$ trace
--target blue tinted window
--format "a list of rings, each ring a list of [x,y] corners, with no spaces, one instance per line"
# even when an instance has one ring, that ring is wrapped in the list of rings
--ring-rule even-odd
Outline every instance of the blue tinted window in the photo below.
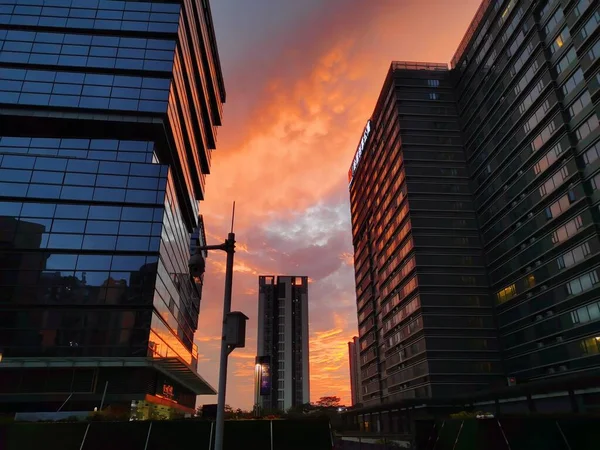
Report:
[[[89,209],[89,206],[85,205],[68,205],[60,204],[57,205],[55,217],[58,218],[83,219],[87,217]]]
[[[34,198],[59,198],[61,191],[62,187],[59,185],[52,185],[44,184],[46,185],[38,184],[30,184],[27,194],[27,197]]]
[[[50,254],[45,263],[46,270],[67,270],[69,269],[74,270],[76,266],[77,260],[77,255],[69,254]]]
[[[124,235],[136,236],[137,235],[142,236],[151,234],[151,222],[121,222],[119,230],[119,234]]]
[[[27,185],[25,184],[6,183],[0,182],[0,193],[5,196],[10,196],[21,197],[27,194]]]
[[[0,169],[0,180],[7,182],[19,182],[28,183],[31,178],[32,171],[28,170],[8,169]]]
[[[97,58],[112,58],[116,57],[117,53],[117,48],[107,47],[92,47],[89,53],[90,57],[97,57],[89,60],[90,64],[95,64],[103,60]],[[114,62],[114,59],[111,61]]]
[[[111,86],[115,77],[111,75],[91,74],[86,74],[85,79],[85,85]]]
[[[121,207],[105,206],[100,206],[94,205],[90,207],[89,219],[114,220],[119,220],[121,215]]]
[[[80,95],[82,91],[82,86],[80,85],[62,83],[64,84],[54,84],[52,92],[55,94],[78,95]]]
[[[153,208],[144,208],[128,207],[124,207],[122,215],[122,220],[131,221],[147,221],[149,222],[153,220]]]
[[[144,189],[157,190],[159,178],[149,177],[130,177],[128,183],[128,187],[136,189]]]
[[[35,169],[62,171],[66,170],[67,160],[56,158],[45,158],[37,157],[35,163]],[[55,142],[40,142],[36,139],[32,139],[32,145],[47,146],[52,147],[56,147],[59,145],[48,145],[51,144],[55,144]]]
[[[136,203],[143,203],[148,204],[156,202],[156,198],[155,191],[148,191],[128,189],[127,191],[126,198],[127,202]]]
[[[81,97],[79,104],[80,107],[85,108],[94,108],[103,109],[108,108],[109,104],[109,99],[100,97]]]
[[[129,164],[120,163],[106,162],[101,162],[99,170],[100,173],[105,173],[119,175],[127,175],[129,172]]]
[[[42,93],[48,93],[52,92],[52,87],[53,87],[52,83],[34,82],[24,82],[22,87],[23,92]]]
[[[85,78],[85,74],[80,73],[62,72],[58,72],[56,76],[56,82],[65,83],[82,84]]]
[[[157,177],[160,175],[161,165],[155,164],[131,164],[131,168],[130,175],[140,176]]]
[[[141,267],[145,265],[145,256],[113,256],[113,262],[111,268],[112,270],[121,271],[139,271]]]
[[[44,94],[40,94],[22,93],[19,97],[19,104],[28,105],[44,105],[42,106],[49,105],[50,95]]]
[[[48,248],[67,249],[80,249],[83,241],[83,236],[79,234],[51,234],[48,243]]]
[[[61,199],[76,200],[91,200],[93,196],[93,188],[89,187],[75,186],[63,186],[61,194]]]
[[[117,153],[115,152],[101,151],[94,151],[90,150],[88,154],[89,158],[92,159],[102,160],[109,161],[113,161],[117,159]]]
[[[93,186],[95,185],[96,175],[90,174],[71,173],[67,173],[64,180],[65,184],[70,185]]]
[[[117,140],[96,139],[91,141],[90,145],[90,149],[96,149],[117,150],[119,146],[119,141]],[[107,163],[101,163],[101,168],[102,166]],[[101,171],[102,173],[102,168]]]
[[[86,233],[95,234],[118,234],[120,222],[116,221],[97,221],[89,220],[86,229]]]
[[[79,103],[79,97],[70,95],[57,95],[55,94],[51,96],[49,104],[53,106],[78,107]]]
[[[32,182],[41,183],[58,184],[62,184],[63,180],[63,173],[59,172],[45,172],[37,171],[33,173]]]
[[[68,164],[68,170],[71,172],[96,173],[98,170],[99,162],[95,161],[71,160],[70,160]]]
[[[114,250],[116,245],[117,237],[108,235],[86,235],[84,238],[82,248],[88,250]]]
[[[125,189],[120,189],[100,188],[96,187],[94,191],[93,199],[98,201],[119,202],[125,200]]]
[[[44,71],[28,70],[25,77],[25,80],[30,81],[49,82],[53,82],[57,72],[48,71]]]
[[[2,161],[2,167],[7,168],[29,169],[33,168],[35,162],[35,158],[29,157],[18,156],[10,155],[5,155]]]
[[[35,203],[25,202],[22,209],[21,213],[21,217],[35,217],[52,218],[57,205],[52,204],[40,203]]]
[[[117,241],[117,247],[119,250],[138,251],[147,251],[149,244],[149,238],[145,237],[125,236],[120,236]]]
[[[159,237],[152,237],[150,240],[149,251],[153,251],[156,252],[160,250],[161,238]]]
[[[85,220],[67,220],[55,219],[53,223],[52,230],[53,232],[74,233],[83,233],[85,229],[85,224],[86,224]]]
[[[110,270],[112,257],[111,255],[80,255],[77,262],[77,270]]]
[[[18,202],[0,202],[0,215],[18,217],[20,213],[22,207],[22,203]]]
[[[123,176],[113,175],[99,174],[97,177],[96,186],[103,187],[114,187],[112,188],[121,187],[127,187],[127,177]]]

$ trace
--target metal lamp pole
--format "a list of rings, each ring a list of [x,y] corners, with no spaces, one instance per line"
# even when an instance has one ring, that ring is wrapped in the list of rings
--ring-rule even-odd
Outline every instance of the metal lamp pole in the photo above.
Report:
[[[226,341],[226,326],[227,316],[231,311],[232,291],[233,271],[235,247],[235,234],[232,232],[228,234],[228,238],[225,244],[227,255],[224,294],[222,333],[219,376],[218,395],[218,401],[216,422],[215,445],[215,450],[222,450],[223,446],[224,424],[224,420],[226,393],[227,376],[228,356],[230,351]]]
[[[200,256],[200,251],[219,250],[227,252],[225,280],[223,310],[222,335],[219,372],[218,399],[216,423],[215,444],[214,450],[223,450],[224,420],[227,377],[228,355],[235,347],[228,345],[226,340],[227,318],[231,310],[234,257],[235,249],[235,234],[233,231],[233,227],[235,212],[235,203],[234,201],[231,227],[231,231],[228,235],[227,240],[222,244],[201,246],[197,248],[197,252],[195,256]],[[204,272],[204,261],[201,262],[199,268],[192,267],[199,262],[193,259],[190,262],[190,271],[197,271]]]

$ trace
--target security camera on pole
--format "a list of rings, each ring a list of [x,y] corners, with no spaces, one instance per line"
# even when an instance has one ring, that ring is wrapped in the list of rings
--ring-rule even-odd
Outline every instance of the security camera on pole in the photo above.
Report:
[[[190,277],[198,284],[205,271],[206,266],[202,251],[217,250],[225,251],[227,255],[225,279],[221,350],[219,372],[218,396],[215,441],[215,450],[223,450],[224,416],[227,376],[228,355],[236,348],[245,348],[245,337],[247,316],[240,312],[231,312],[233,271],[235,247],[235,235],[233,231],[233,227],[235,212],[235,203],[234,201],[231,227],[231,231],[223,244],[201,246],[197,248],[196,252],[191,258],[189,262]]]

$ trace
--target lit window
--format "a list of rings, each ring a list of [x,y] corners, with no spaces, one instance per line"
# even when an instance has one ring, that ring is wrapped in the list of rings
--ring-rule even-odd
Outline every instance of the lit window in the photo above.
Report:
[[[551,46],[551,52],[552,54],[556,53],[559,49],[563,47],[570,37],[570,31],[567,25],[561,32],[560,34],[555,40]]]
[[[511,299],[516,296],[516,288],[514,284],[511,285],[503,289],[496,294],[498,303],[502,304],[503,303]]]
[[[525,285],[526,289],[528,289],[534,287],[536,283],[535,277],[532,273],[525,278]]]
[[[600,353],[600,337],[592,337],[581,341],[581,345],[582,353],[585,354],[596,354]]]

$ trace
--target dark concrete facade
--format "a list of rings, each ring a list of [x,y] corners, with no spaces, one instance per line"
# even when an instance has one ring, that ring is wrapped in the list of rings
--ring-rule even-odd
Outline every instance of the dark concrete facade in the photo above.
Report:
[[[270,361],[270,380],[269,387],[256,392],[256,402],[263,411],[275,410],[284,411],[310,402],[309,363],[308,276],[259,276],[258,313],[257,358]]]
[[[599,126],[598,121],[598,25],[600,18],[597,3],[586,1],[484,1],[454,59],[451,71],[444,64],[393,63],[371,120],[371,131],[351,170],[351,197],[359,326],[362,354],[364,404],[370,396],[372,404],[416,397],[446,397],[459,391],[475,390],[506,383],[504,377],[514,377],[517,383],[598,368],[600,323],[597,265],[599,261],[597,171]]]

